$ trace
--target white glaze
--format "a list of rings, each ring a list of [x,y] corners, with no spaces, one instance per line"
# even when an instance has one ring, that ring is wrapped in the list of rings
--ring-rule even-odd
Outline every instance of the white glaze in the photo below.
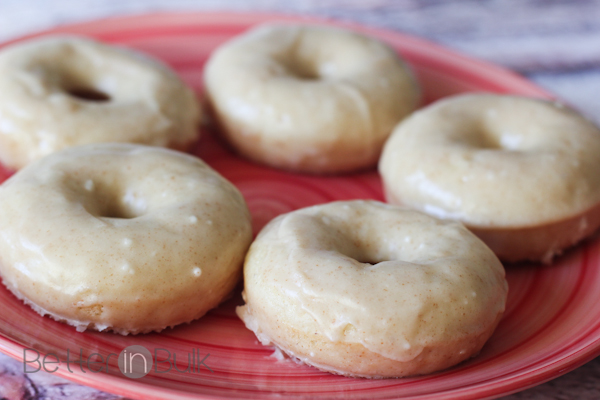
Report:
[[[572,217],[590,209],[600,201],[600,129],[572,110],[546,101],[510,96],[479,94],[467,94],[444,99],[415,113],[397,127],[385,146],[379,166],[389,200],[447,219],[455,219],[475,228],[526,227],[546,224]]]
[[[528,260],[550,262],[554,256],[593,233],[600,224],[600,129],[576,112],[556,103],[514,96],[483,94],[466,94],[443,99],[417,112],[399,124],[385,146],[379,166],[388,202],[405,205],[437,217],[461,221],[490,246],[501,259],[510,262]]]
[[[377,40],[352,32],[330,27],[293,25],[267,25],[255,29],[226,43],[213,53],[205,68],[206,92],[225,135],[237,150],[253,160],[276,167],[315,173],[340,172],[374,165],[378,159],[383,143],[399,120],[416,108],[421,95],[412,74],[393,50]]]
[[[0,271],[5,285],[37,310],[82,329],[110,329],[123,334],[153,331],[197,318],[218,304],[230,291],[238,280],[245,251],[251,240],[250,216],[243,197],[235,187],[197,158],[167,149],[127,144],[95,144],[63,150],[36,162],[18,172],[0,187]],[[215,224],[189,224],[189,215],[213,219]],[[83,184],[91,178],[97,187],[90,193]],[[189,189],[189,182],[195,182],[194,189]]]
[[[467,336],[470,340],[493,329],[504,309],[507,290],[503,267],[490,250],[460,224],[442,222],[420,213],[374,202],[353,201],[336,203],[303,209],[279,217],[266,226],[252,245],[245,262],[245,306],[238,308],[238,314],[264,344],[274,343],[289,353],[311,364],[341,373],[345,371],[333,361],[327,366],[323,359],[310,356],[311,350],[297,348],[298,338],[286,336],[281,325],[309,339],[318,338],[333,344],[359,343],[371,352],[400,364],[414,361],[424,350],[459,342]],[[365,375],[351,370],[344,373]]]
[[[0,50],[0,161],[5,165],[18,169],[37,159],[60,149],[76,145],[106,142],[130,142],[183,148],[197,138],[200,109],[194,93],[165,65],[131,50],[109,46],[89,39],[66,36],[32,39],[11,45]],[[85,89],[104,93],[111,98],[107,101],[89,101],[70,95],[69,90]]]

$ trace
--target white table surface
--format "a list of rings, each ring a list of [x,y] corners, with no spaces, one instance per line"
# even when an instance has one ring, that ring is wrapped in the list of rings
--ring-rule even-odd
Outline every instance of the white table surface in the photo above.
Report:
[[[463,0],[365,0],[306,0],[302,1],[270,0],[249,1],[235,0],[0,0],[0,42],[25,34],[63,24],[110,16],[159,11],[205,10],[271,11],[332,17],[396,30],[420,36],[470,55],[502,65],[522,74],[562,98],[600,124],[600,0],[493,0],[489,1]],[[22,376],[20,363],[0,354],[0,400],[50,400],[71,398],[97,400],[112,400],[118,397],[74,384],[48,374],[35,374],[34,378]],[[585,400],[600,399],[600,357],[558,379],[504,398],[508,400],[541,399],[557,400],[578,399]]]

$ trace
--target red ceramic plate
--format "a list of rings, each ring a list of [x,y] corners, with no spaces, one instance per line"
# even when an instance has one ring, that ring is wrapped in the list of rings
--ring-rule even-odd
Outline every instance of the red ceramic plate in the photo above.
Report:
[[[53,353],[62,360],[56,373],[75,381],[129,397],[142,399],[275,398],[379,399],[398,398],[478,398],[515,392],[558,376],[590,360],[600,353],[600,306],[596,297],[600,290],[600,242],[592,239],[549,266],[529,265],[508,267],[510,290],[506,314],[498,328],[479,356],[444,372],[416,378],[384,380],[352,379],[321,372],[316,369],[271,357],[273,350],[262,346],[235,315],[234,307],[242,302],[238,290],[235,296],[200,320],[162,333],[125,337],[108,333],[77,333],[73,328],[39,316],[0,287],[0,350],[20,360],[26,348],[35,349],[42,354]],[[51,32],[89,35],[104,41],[132,47],[156,56],[171,65],[198,92],[202,91],[202,67],[211,51],[220,44],[256,24],[276,20],[286,22],[312,22],[341,25],[330,21],[268,15],[219,13],[160,14],[111,19],[59,28]],[[290,174],[258,166],[236,157],[207,130],[195,152],[239,187],[245,196],[252,212],[256,231],[276,215],[302,207],[342,199],[369,198],[382,200],[381,183],[375,171],[338,177],[316,177]],[[503,69],[459,55],[422,40],[394,32],[345,24],[350,28],[376,36],[392,45],[410,62],[423,86],[427,101],[464,91],[486,91],[549,98],[548,94],[527,81]],[[158,347],[159,362],[168,355],[176,356],[178,369],[185,369],[190,355],[208,357],[200,367],[188,372],[165,371],[170,364],[159,363],[159,369],[138,380],[130,379],[121,375],[114,356],[106,364],[93,364],[92,369],[103,369],[98,373],[90,372],[89,365],[65,364],[68,349],[71,361],[97,352],[103,359],[131,345],[143,345],[153,353]],[[28,359],[34,359],[35,352],[29,351]]]

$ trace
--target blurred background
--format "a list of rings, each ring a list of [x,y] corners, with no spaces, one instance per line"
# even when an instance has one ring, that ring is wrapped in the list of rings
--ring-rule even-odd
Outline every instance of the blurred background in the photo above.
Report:
[[[168,11],[200,11],[204,10],[263,11],[322,16],[391,29],[423,37],[463,53],[501,65],[525,76],[577,108],[596,122],[600,123],[600,0],[455,0],[451,1],[437,0],[305,0],[301,1],[281,0],[246,1],[242,0],[0,0],[0,42],[59,25],[113,16]],[[505,398],[512,400],[535,399],[600,399],[600,359],[596,359],[564,376],[539,386]],[[66,383],[61,378],[36,374],[37,383],[18,379],[18,363],[0,354],[0,398],[13,399],[1,392],[7,388],[7,375],[11,375],[17,392],[25,395],[35,388],[36,397],[22,397],[48,400],[62,398],[116,399],[116,397]]]

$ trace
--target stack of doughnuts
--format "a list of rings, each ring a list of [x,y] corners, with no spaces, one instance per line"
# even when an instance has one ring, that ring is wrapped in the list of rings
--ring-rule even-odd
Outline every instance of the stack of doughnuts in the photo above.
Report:
[[[293,25],[268,25],[251,30],[216,49],[204,70],[207,104],[220,132],[235,152],[255,162],[298,173],[323,174],[347,173],[379,165],[388,204],[359,200],[316,205],[279,216],[265,226],[253,243],[250,214],[241,192],[201,160],[165,147],[183,150],[198,137],[197,125],[202,114],[194,94],[167,66],[139,54],[86,39],[69,37],[36,40],[7,47],[0,55],[0,162],[20,171],[0,186],[0,274],[6,287],[36,311],[78,328],[132,334],[156,331],[199,318],[222,301],[235,286],[243,269],[245,305],[238,307],[237,314],[264,345],[274,345],[292,357],[329,372],[355,377],[384,378],[417,375],[443,370],[478,354],[497,326],[505,310],[508,287],[501,261],[551,261],[555,255],[593,233],[600,225],[600,129],[572,110],[552,102],[502,95],[474,94],[449,97],[413,113],[420,104],[420,89],[410,69],[390,46],[367,36],[337,28]]]

